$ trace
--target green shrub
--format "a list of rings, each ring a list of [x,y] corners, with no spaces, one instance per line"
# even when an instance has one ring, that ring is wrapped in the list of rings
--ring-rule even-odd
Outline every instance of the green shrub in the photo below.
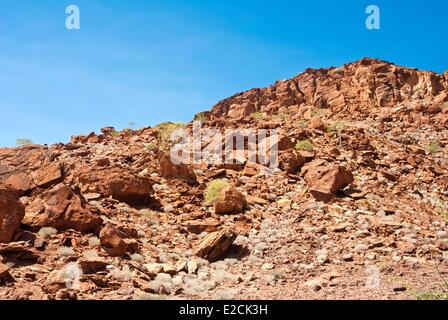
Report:
[[[255,119],[258,120],[262,120],[266,117],[265,116],[263,113],[259,112],[255,112],[250,115],[250,116]]]
[[[145,144],[145,147],[150,151],[154,151],[158,149],[157,145],[154,143],[149,143]]]
[[[442,147],[439,141],[433,141],[435,142],[431,142],[426,148],[426,151],[432,154],[436,154],[436,153],[440,152],[440,151]]]
[[[313,151],[314,149],[313,145],[310,140],[301,140],[303,141],[299,141],[295,146],[295,149],[301,151],[299,150],[306,151]]]
[[[227,181],[223,180],[215,180],[211,182],[210,182],[207,187],[204,194],[205,202],[206,205],[210,205],[214,203],[222,190],[230,186],[230,185]]]
[[[311,111],[311,115],[312,117],[325,116],[330,114],[331,113],[329,109],[321,108],[316,108]]]
[[[164,122],[166,123],[162,123],[157,126],[157,131],[156,138],[164,142],[170,142],[171,140],[171,136],[176,130],[185,128],[187,124],[180,122]]]
[[[29,139],[17,139],[16,142],[17,145],[19,146],[32,145],[33,143],[33,141]]]
[[[326,126],[325,131],[331,133],[338,133],[345,130],[347,126],[347,123],[343,121],[336,121],[331,124]]]
[[[194,121],[197,121],[204,122],[208,121],[208,119],[206,115],[206,112],[201,112],[197,114],[194,117]]]

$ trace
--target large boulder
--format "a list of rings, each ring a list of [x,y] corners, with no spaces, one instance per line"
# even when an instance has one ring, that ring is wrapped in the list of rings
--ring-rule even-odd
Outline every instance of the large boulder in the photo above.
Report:
[[[299,153],[292,150],[287,150],[289,151],[282,152],[279,157],[279,168],[284,171],[291,174],[297,173],[300,168],[304,165],[305,161],[305,160]]]
[[[174,163],[169,155],[164,154],[159,157],[160,171],[162,176],[167,179],[178,179],[183,180],[190,184],[196,183],[197,179],[196,175],[190,165],[184,163],[180,163],[180,159]]]
[[[84,198],[79,194],[75,193],[73,189],[69,186],[61,183],[34,199],[27,209],[23,223],[30,226],[34,229],[38,229],[44,227],[51,227],[62,230],[68,229],[72,229],[84,232],[97,232],[102,222],[100,216],[95,212],[95,208],[89,206]]]
[[[337,165],[318,165],[310,168],[305,175],[305,181],[308,183],[310,192],[316,200],[327,202],[331,201],[336,192],[344,188],[354,181],[353,175],[345,167]]]
[[[230,247],[235,240],[237,235],[234,231],[227,229],[211,233],[202,240],[197,247],[194,253],[199,257],[206,259],[210,261],[215,261],[221,257]]]
[[[19,200],[16,191],[5,187],[0,187],[0,243],[6,243],[12,241],[14,235],[17,230],[20,226],[22,220],[25,214],[24,207]]]
[[[139,205],[145,203],[150,203],[153,190],[154,181],[148,177],[140,176],[131,172],[126,168],[98,168],[94,170],[90,167],[86,166],[79,169],[74,173],[75,181],[82,186],[80,190],[84,193],[97,193],[104,197],[111,197],[122,202],[125,202],[131,205]]]
[[[111,256],[121,256],[128,252],[133,253],[138,250],[138,243],[134,239],[129,238],[135,235],[134,230],[130,230],[122,228],[109,224],[101,229],[99,236],[101,244],[106,252]]]
[[[214,203],[214,212],[217,214],[233,214],[242,212],[247,203],[245,196],[233,187],[229,187],[222,190]]]

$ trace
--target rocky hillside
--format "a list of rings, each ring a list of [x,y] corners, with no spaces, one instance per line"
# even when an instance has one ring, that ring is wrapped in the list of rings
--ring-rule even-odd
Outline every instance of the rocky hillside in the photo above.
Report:
[[[338,68],[308,70],[292,79],[278,82],[268,88],[250,90],[221,101],[210,110],[197,115],[204,133],[208,129],[279,129],[279,165],[276,169],[238,159],[234,163],[214,164],[203,162],[176,165],[170,161],[171,133],[180,128],[192,132],[193,124],[165,123],[152,128],[117,131],[113,128],[103,128],[100,133],[73,137],[69,143],[49,146],[32,145],[0,149],[0,299],[202,299],[206,298],[269,299],[406,299],[443,296],[443,278],[448,278],[448,73],[441,74],[402,67],[375,59],[364,59]],[[209,153],[217,139],[204,134],[203,149]]]

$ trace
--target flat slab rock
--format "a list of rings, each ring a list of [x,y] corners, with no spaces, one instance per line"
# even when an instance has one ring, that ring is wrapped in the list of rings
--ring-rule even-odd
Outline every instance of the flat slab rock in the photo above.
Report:
[[[197,248],[195,254],[199,257],[206,259],[210,261],[214,261],[221,257],[230,247],[235,240],[237,235],[234,231],[228,229],[215,232],[210,234],[204,238]]]

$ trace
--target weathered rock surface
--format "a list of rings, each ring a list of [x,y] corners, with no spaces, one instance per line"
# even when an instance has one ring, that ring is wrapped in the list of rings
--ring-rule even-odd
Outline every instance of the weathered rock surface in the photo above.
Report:
[[[102,222],[102,220],[94,208],[88,205],[82,196],[76,193],[68,186],[61,183],[36,198],[27,208],[23,223],[37,230],[44,227],[52,227],[60,230],[71,229],[77,230],[83,232],[97,232]]]
[[[5,188],[0,186],[0,243],[10,242],[13,238],[15,232],[16,232],[20,225],[25,213],[23,205],[20,202],[17,195],[17,192],[11,189]]]
[[[217,214],[227,214],[238,213],[242,212],[247,203],[245,196],[241,192],[237,191],[234,187],[228,187],[220,192],[219,196],[214,203],[214,212]]]

